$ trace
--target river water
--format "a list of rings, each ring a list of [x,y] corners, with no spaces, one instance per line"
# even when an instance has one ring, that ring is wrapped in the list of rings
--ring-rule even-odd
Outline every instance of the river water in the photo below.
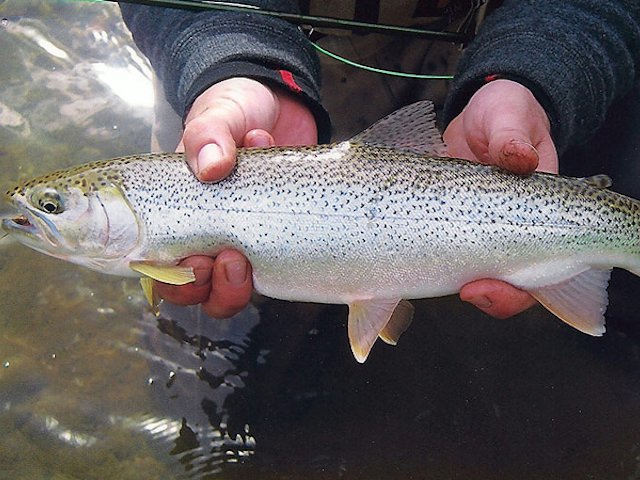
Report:
[[[233,320],[219,321],[204,316],[198,309],[163,306],[159,319],[149,313],[136,281],[102,275],[40,255],[6,239],[0,241],[0,479],[166,479],[170,478],[523,479],[640,479],[640,281],[617,271],[611,284],[607,334],[599,339],[577,333],[538,307],[506,322],[491,319],[453,297],[416,302],[416,320],[396,348],[378,344],[364,366],[353,361],[346,338],[346,307],[295,304],[260,298]],[[17,179],[84,162],[148,150],[152,119],[151,71],[145,59],[137,53],[114,5],[109,3],[9,0],[0,3],[0,188],[4,189]],[[597,168],[607,170],[610,157],[636,156],[637,150],[609,135],[597,138]],[[638,194],[634,163],[621,173],[610,172],[626,192]],[[592,146],[572,151],[574,174],[591,175],[580,161]],[[638,116],[627,104],[619,116],[626,125]]]

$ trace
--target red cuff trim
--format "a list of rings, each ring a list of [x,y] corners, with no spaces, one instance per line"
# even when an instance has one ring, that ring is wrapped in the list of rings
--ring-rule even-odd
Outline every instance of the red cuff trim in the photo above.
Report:
[[[291,90],[296,93],[302,93],[302,88],[296,83],[292,73],[286,70],[278,70],[278,74],[279,73],[282,80],[287,86]]]
[[[488,83],[501,78],[501,75],[497,74],[492,74],[484,77],[484,82],[487,83]]]

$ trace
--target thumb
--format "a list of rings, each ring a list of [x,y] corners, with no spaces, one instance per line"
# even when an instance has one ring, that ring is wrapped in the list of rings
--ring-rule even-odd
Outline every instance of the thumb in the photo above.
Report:
[[[187,161],[201,181],[217,181],[229,174],[235,165],[236,147],[243,145],[246,140],[262,145],[273,141],[270,133],[279,115],[279,100],[270,88],[254,80],[239,77],[225,80],[211,86],[195,100],[185,120],[185,125],[181,144],[184,148]]]
[[[535,171],[538,166],[540,159],[538,151],[533,142],[526,133],[510,128],[500,128],[488,135],[489,140],[488,153],[492,163],[511,172],[522,175],[529,174]]]
[[[476,158],[484,163],[494,164],[517,174],[528,174],[536,170],[557,172],[557,153],[550,134],[550,123],[546,112],[531,91],[521,84],[508,80],[496,80],[481,87],[472,97],[463,111],[464,117],[464,134],[470,149]]]

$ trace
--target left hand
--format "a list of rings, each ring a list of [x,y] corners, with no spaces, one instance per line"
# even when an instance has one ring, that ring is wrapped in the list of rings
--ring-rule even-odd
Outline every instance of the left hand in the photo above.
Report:
[[[196,99],[187,116],[182,139],[177,151],[185,151],[186,160],[200,181],[207,182],[216,182],[228,175],[235,167],[237,147],[261,147],[275,145],[301,145],[317,143],[317,130],[314,115],[299,98],[281,89],[271,88],[255,80],[238,77],[225,80],[211,86]],[[228,249],[221,252],[214,258],[202,255],[195,255],[183,260],[180,265],[192,267],[196,276],[195,282],[180,286],[155,283],[158,294],[167,301],[180,305],[202,304],[206,313],[216,318],[227,318],[242,310],[249,302],[253,289],[251,267],[247,259],[237,250]]]
[[[550,134],[550,125],[547,115],[530,90],[518,83],[508,80],[496,80],[485,85],[474,94],[465,108],[447,127],[443,136],[451,156],[496,165],[515,173],[525,175],[537,171],[558,173],[558,156]],[[483,279],[466,284],[460,291],[460,299],[471,303],[488,314],[497,318],[508,318],[532,306],[537,302],[527,293],[499,280]]]

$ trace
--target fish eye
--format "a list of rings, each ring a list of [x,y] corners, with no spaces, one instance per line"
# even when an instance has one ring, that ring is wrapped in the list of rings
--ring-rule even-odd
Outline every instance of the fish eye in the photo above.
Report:
[[[48,189],[35,192],[32,197],[32,204],[42,211],[49,214],[61,214],[64,210],[64,206],[63,201],[59,193],[53,189]]]
[[[60,213],[60,206],[56,203],[52,201],[48,200],[41,202],[40,206],[42,210],[43,210],[49,213]]]

